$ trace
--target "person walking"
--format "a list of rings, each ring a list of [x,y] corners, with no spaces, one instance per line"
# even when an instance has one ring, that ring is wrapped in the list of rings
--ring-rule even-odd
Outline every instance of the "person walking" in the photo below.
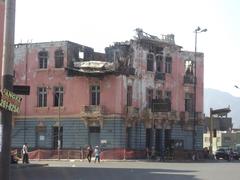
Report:
[[[100,162],[100,151],[98,146],[95,146],[94,152],[95,154],[95,164],[96,162],[97,160],[99,164]]]
[[[28,144],[26,143],[25,142],[22,148],[22,156],[23,154],[22,158],[23,156],[22,161],[24,165],[24,163],[28,164],[29,162],[28,149]]]
[[[89,164],[91,161],[93,151],[91,146],[88,146],[87,151],[87,157]]]

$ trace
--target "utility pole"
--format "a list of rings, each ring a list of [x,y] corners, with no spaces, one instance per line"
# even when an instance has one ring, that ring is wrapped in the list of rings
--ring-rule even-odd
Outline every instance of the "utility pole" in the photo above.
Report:
[[[208,30],[206,29],[202,29],[199,27],[198,27],[194,30],[195,36],[195,41],[194,58],[194,94],[193,109],[194,113],[193,122],[192,141],[192,149],[195,157],[196,145],[196,127],[197,121],[196,123],[197,119],[197,111],[196,113],[197,109],[196,107],[197,105],[197,37],[198,33],[206,32]]]
[[[5,0],[5,7],[4,30],[4,37],[3,48],[2,71],[2,78],[1,85],[2,89],[7,89],[12,92],[13,86],[13,68],[14,48],[14,44],[15,22],[15,10],[16,0]],[[2,144],[0,155],[0,179],[3,180],[9,180],[10,178],[10,150],[11,142],[12,116],[12,112],[9,111],[5,109],[2,109],[1,112],[0,127],[2,127],[2,136],[1,140]]]

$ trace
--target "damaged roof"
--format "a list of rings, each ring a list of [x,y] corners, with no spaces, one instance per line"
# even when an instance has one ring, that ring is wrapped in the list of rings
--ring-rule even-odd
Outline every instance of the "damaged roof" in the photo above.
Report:
[[[85,61],[81,62],[74,62],[74,68],[71,69],[73,70],[84,73],[101,73],[114,72],[115,70],[114,65],[115,64],[111,62],[97,61]]]

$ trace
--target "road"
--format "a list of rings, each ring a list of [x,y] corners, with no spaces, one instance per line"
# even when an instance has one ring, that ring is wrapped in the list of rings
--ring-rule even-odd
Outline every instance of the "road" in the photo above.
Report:
[[[201,162],[154,162],[134,161],[130,161],[110,162],[110,161],[98,163],[90,163],[86,162],[61,160],[62,161],[35,161],[30,163],[39,164],[44,164],[46,163],[50,166],[39,167],[12,168],[11,173],[11,180],[160,180],[213,180],[240,180],[240,161],[227,162],[225,161]]]

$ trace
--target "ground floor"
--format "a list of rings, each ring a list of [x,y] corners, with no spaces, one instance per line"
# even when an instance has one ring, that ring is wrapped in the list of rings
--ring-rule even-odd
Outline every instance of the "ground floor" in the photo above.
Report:
[[[90,145],[93,147],[97,145],[101,147],[102,150],[117,149],[121,149],[144,150],[148,149],[155,152],[157,154],[163,152],[169,152],[173,150],[191,150],[193,146],[193,131],[186,128],[180,123],[176,122],[170,126],[158,128],[153,128],[145,127],[145,123],[141,121],[137,121],[131,126],[126,126],[124,118],[108,117],[103,119],[101,123],[86,123],[86,121],[78,118],[69,118],[53,119],[49,118],[33,119],[28,118],[22,119],[15,119],[12,131],[12,148],[21,148],[23,144],[26,141],[31,149],[74,149],[83,149]],[[203,146],[203,125],[197,125],[196,127],[195,146],[196,150],[202,150]]]

